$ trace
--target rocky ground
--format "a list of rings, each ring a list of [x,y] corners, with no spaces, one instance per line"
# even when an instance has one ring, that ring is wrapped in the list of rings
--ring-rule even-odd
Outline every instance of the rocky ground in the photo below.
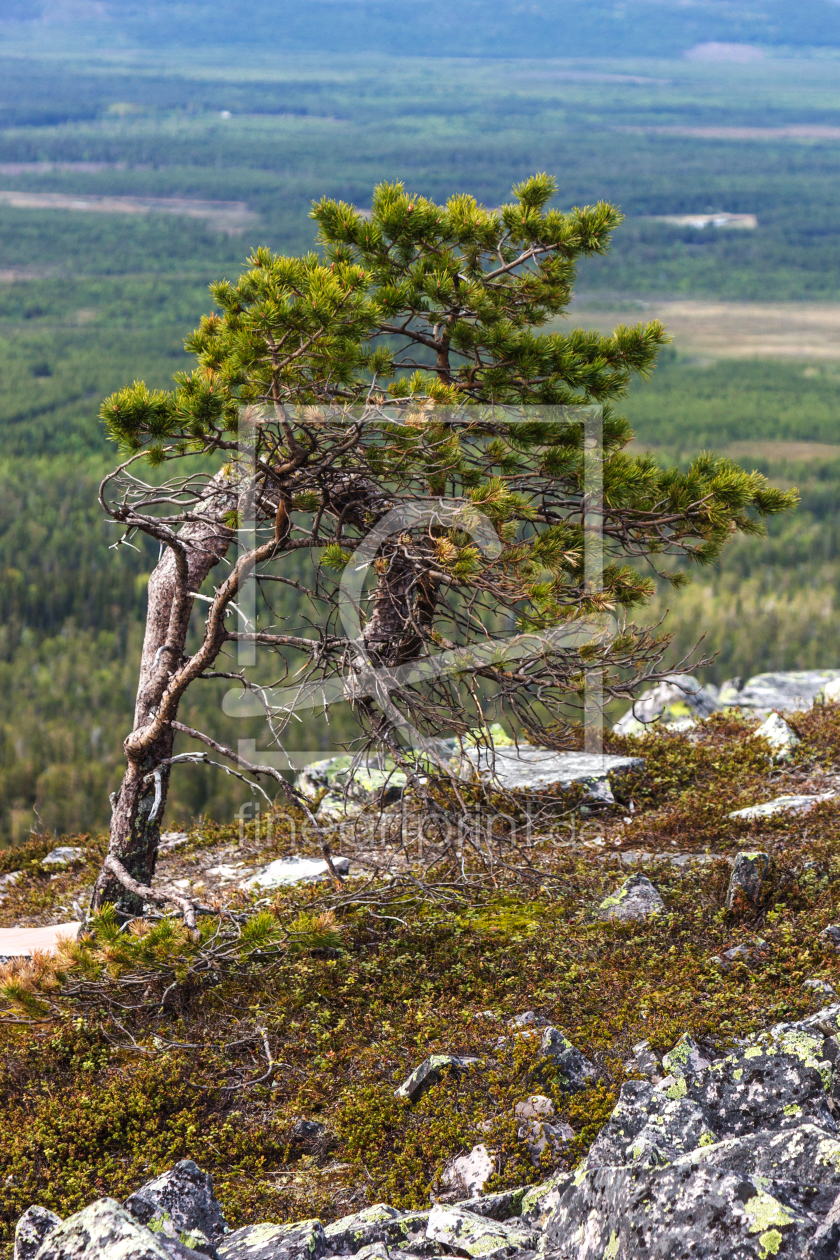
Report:
[[[417,854],[355,832],[336,833],[335,852],[350,859],[346,880],[242,887],[278,859],[319,859],[300,832],[189,826],[163,854],[157,878],[191,890],[217,913],[203,916],[197,943],[170,917],[120,930],[99,920],[88,938],[0,972],[0,1227],[8,1256],[18,1221],[34,1203],[56,1228],[40,1242],[41,1257],[86,1255],[84,1237],[110,1238],[108,1254],[157,1257],[178,1246],[228,1259],[361,1254],[487,1255],[543,1252],[561,1257],[837,1255],[840,1248],[835,1092],[840,874],[840,707],[831,703],[783,717],[791,736],[783,749],[755,735],[762,715],[747,723],[717,706],[704,721],[645,736],[613,736],[610,752],[644,761],[611,782],[615,803],[576,804],[529,841],[527,880],[521,856],[465,882],[446,852],[423,878]],[[0,928],[46,925],[80,917],[102,850],[101,837],[44,837],[0,858]],[[220,1217],[214,1230],[187,1216],[153,1231],[132,1197],[182,1161],[193,1161],[213,1179]],[[44,862],[57,847],[81,851]]]

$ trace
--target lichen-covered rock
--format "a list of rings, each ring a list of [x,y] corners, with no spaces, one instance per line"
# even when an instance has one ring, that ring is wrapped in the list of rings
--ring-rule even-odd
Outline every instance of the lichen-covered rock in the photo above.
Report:
[[[840,925],[836,924],[831,924],[821,931],[820,937],[825,940],[827,944],[831,945],[836,949],[840,950]]]
[[[675,1076],[694,1075],[709,1066],[709,1060],[705,1058],[697,1045],[688,1033],[684,1033],[673,1049],[663,1056],[662,1064],[665,1073]]]
[[[640,920],[665,910],[664,902],[657,889],[645,875],[635,874],[627,879],[615,893],[607,897],[599,906],[600,917],[604,919],[627,920]]]
[[[780,761],[788,759],[792,751],[800,742],[792,728],[777,713],[771,713],[753,733],[753,738],[763,738],[769,745],[775,761]]]
[[[502,1222],[474,1213],[459,1206],[447,1207],[437,1206],[430,1211],[426,1237],[439,1243],[457,1255],[474,1258],[509,1256],[522,1249],[530,1249],[536,1241],[534,1233],[517,1222]]]
[[[400,1220],[403,1215],[399,1210],[385,1203],[376,1203],[348,1217],[341,1218],[325,1227],[326,1246],[329,1255],[342,1256],[356,1255],[363,1248],[379,1243],[389,1243],[396,1239],[403,1241],[404,1236],[394,1223]]]
[[[730,877],[726,900],[726,908],[736,908],[740,905],[755,907],[759,903],[769,871],[770,861],[768,854],[762,851],[746,851],[739,853],[736,857]]]
[[[769,1260],[770,1256],[800,1257],[815,1226],[811,1217],[786,1202],[784,1188],[722,1169],[687,1163],[663,1168],[605,1167],[582,1171],[564,1191],[545,1231],[544,1255],[552,1260],[684,1260]]]
[[[697,679],[690,675],[674,674],[643,693],[612,728],[616,733],[626,735],[638,735],[657,726],[685,728],[686,721],[693,725],[699,719],[707,718],[718,706],[716,690],[712,687],[703,687]]]
[[[547,1026],[542,1032],[540,1042],[541,1053],[550,1061],[554,1082],[565,1092],[575,1092],[586,1088],[595,1083],[598,1078],[598,1073],[591,1061],[567,1039],[560,1030],[552,1026]]]
[[[440,1054],[430,1056],[419,1065],[395,1092],[396,1098],[405,1098],[415,1102],[430,1088],[436,1084],[445,1072],[450,1071],[460,1073],[479,1063],[479,1059],[475,1057]]]
[[[836,990],[831,984],[824,980],[819,978],[809,978],[804,981],[802,987],[813,991],[815,997],[822,1001],[828,998],[836,998],[837,994]]]
[[[407,778],[403,771],[397,769],[392,759],[373,756],[356,764],[356,758],[349,753],[338,756],[311,763],[296,778],[295,785],[302,794],[312,801],[326,788],[327,791],[320,801],[317,817],[326,821],[354,816],[368,803],[375,802],[381,805],[389,805],[399,800],[407,783]]]
[[[153,1233],[142,1225],[115,1200],[104,1197],[65,1220],[49,1233],[37,1252],[37,1260],[199,1260],[198,1254],[177,1240]]]
[[[49,1209],[36,1205],[31,1205],[19,1219],[16,1226],[14,1245],[14,1260],[32,1260],[46,1237],[54,1231],[62,1222],[61,1218]]]
[[[324,1228],[320,1220],[312,1219],[285,1224],[266,1223],[244,1227],[227,1235],[218,1247],[218,1254],[221,1260],[318,1260],[328,1252]]]
[[[212,1178],[190,1160],[184,1160],[144,1185],[126,1200],[125,1206],[135,1219],[152,1230],[171,1237],[175,1237],[194,1250],[207,1255],[215,1255],[214,1244],[223,1238],[227,1230],[227,1224],[219,1204],[214,1195]]]

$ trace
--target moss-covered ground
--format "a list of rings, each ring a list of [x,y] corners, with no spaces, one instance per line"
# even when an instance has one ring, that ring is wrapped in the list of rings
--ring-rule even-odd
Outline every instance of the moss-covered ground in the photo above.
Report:
[[[612,749],[644,755],[644,768],[615,783],[619,806],[601,815],[565,817],[539,837],[531,859],[543,883],[501,874],[464,886],[441,866],[431,892],[403,880],[363,897],[360,883],[299,885],[256,902],[241,891],[223,898],[237,917],[204,916],[198,943],[170,918],[120,931],[110,917],[99,920],[89,941],[0,973],[0,1246],[8,1256],[15,1220],[32,1201],[66,1214],[104,1193],[120,1198],[180,1158],[191,1157],[212,1173],[230,1224],[314,1216],[330,1219],[382,1199],[403,1207],[427,1205],[448,1159],[482,1141],[496,1154],[496,1188],[542,1179],[560,1160],[549,1152],[541,1169],[533,1168],[518,1137],[512,1106],[533,1092],[548,1093],[577,1135],[565,1161],[579,1158],[612,1108],[632,1044],[643,1037],[663,1051],[685,1031],[716,1044],[813,1008],[815,998],[802,982],[814,976],[838,984],[840,958],[819,934],[835,918],[840,891],[840,801],[827,801],[807,813],[746,822],[728,819],[731,810],[793,792],[832,790],[840,765],[840,707],[828,705],[791,720],[802,740],[790,761],[780,767],[741,722],[715,717],[695,734],[615,741]],[[86,864],[51,876],[39,861],[56,840],[47,837],[0,853],[0,872],[22,871],[0,904],[0,926],[64,921],[93,882],[104,839],[67,838],[87,851]],[[603,1080],[583,1093],[564,1095],[541,1063],[536,1039],[511,1038],[502,1021],[528,1008],[548,1018],[598,1065]],[[158,876],[190,878],[241,853],[250,865],[292,850],[292,838],[278,828],[271,842],[204,823]],[[596,909],[640,861],[666,902],[666,912],[643,923],[601,923]],[[771,853],[771,873],[758,907],[726,910],[729,859],[741,848]],[[447,1076],[416,1105],[395,1100],[394,1089],[427,1054],[475,1054],[482,1064],[459,1077]],[[724,949],[764,941],[748,963],[720,968]],[[325,1126],[310,1139],[295,1137],[300,1118]]]

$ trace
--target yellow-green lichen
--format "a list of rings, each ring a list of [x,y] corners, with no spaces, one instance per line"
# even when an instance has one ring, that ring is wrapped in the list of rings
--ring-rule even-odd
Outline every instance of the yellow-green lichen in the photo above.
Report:
[[[769,1230],[775,1227],[784,1227],[794,1223],[794,1218],[781,1202],[768,1193],[761,1191],[745,1203],[745,1211],[750,1221],[749,1230],[752,1233]]]
[[[767,1257],[777,1255],[783,1240],[783,1235],[775,1228],[766,1231],[758,1237],[758,1241],[760,1248],[760,1260],[766,1260]]]

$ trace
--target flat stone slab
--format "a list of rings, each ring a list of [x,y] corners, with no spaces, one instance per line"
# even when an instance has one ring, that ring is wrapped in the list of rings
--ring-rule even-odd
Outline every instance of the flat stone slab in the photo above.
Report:
[[[754,819],[768,817],[785,812],[797,813],[806,812],[822,801],[835,799],[837,794],[833,792],[821,793],[823,794],[781,796],[763,804],[744,808],[727,814],[729,818]]]
[[[60,941],[75,939],[82,925],[77,921],[37,928],[12,928],[0,929],[0,960],[33,956],[33,952],[53,953],[57,951]]]
[[[496,748],[492,755],[484,748],[475,748],[466,752],[482,777],[494,777],[502,787],[513,790],[536,791],[553,786],[566,789],[576,784],[592,784],[605,783],[610,774],[619,773],[644,765],[644,759],[610,754],[595,754],[580,752],[558,752],[521,743],[518,747]]]
[[[315,881],[329,877],[329,869],[325,860],[319,858],[301,857],[277,859],[240,884],[241,889],[250,890],[263,888],[267,889],[299,883]],[[349,859],[340,857],[333,857],[333,863],[339,874],[345,875],[349,874]]]

